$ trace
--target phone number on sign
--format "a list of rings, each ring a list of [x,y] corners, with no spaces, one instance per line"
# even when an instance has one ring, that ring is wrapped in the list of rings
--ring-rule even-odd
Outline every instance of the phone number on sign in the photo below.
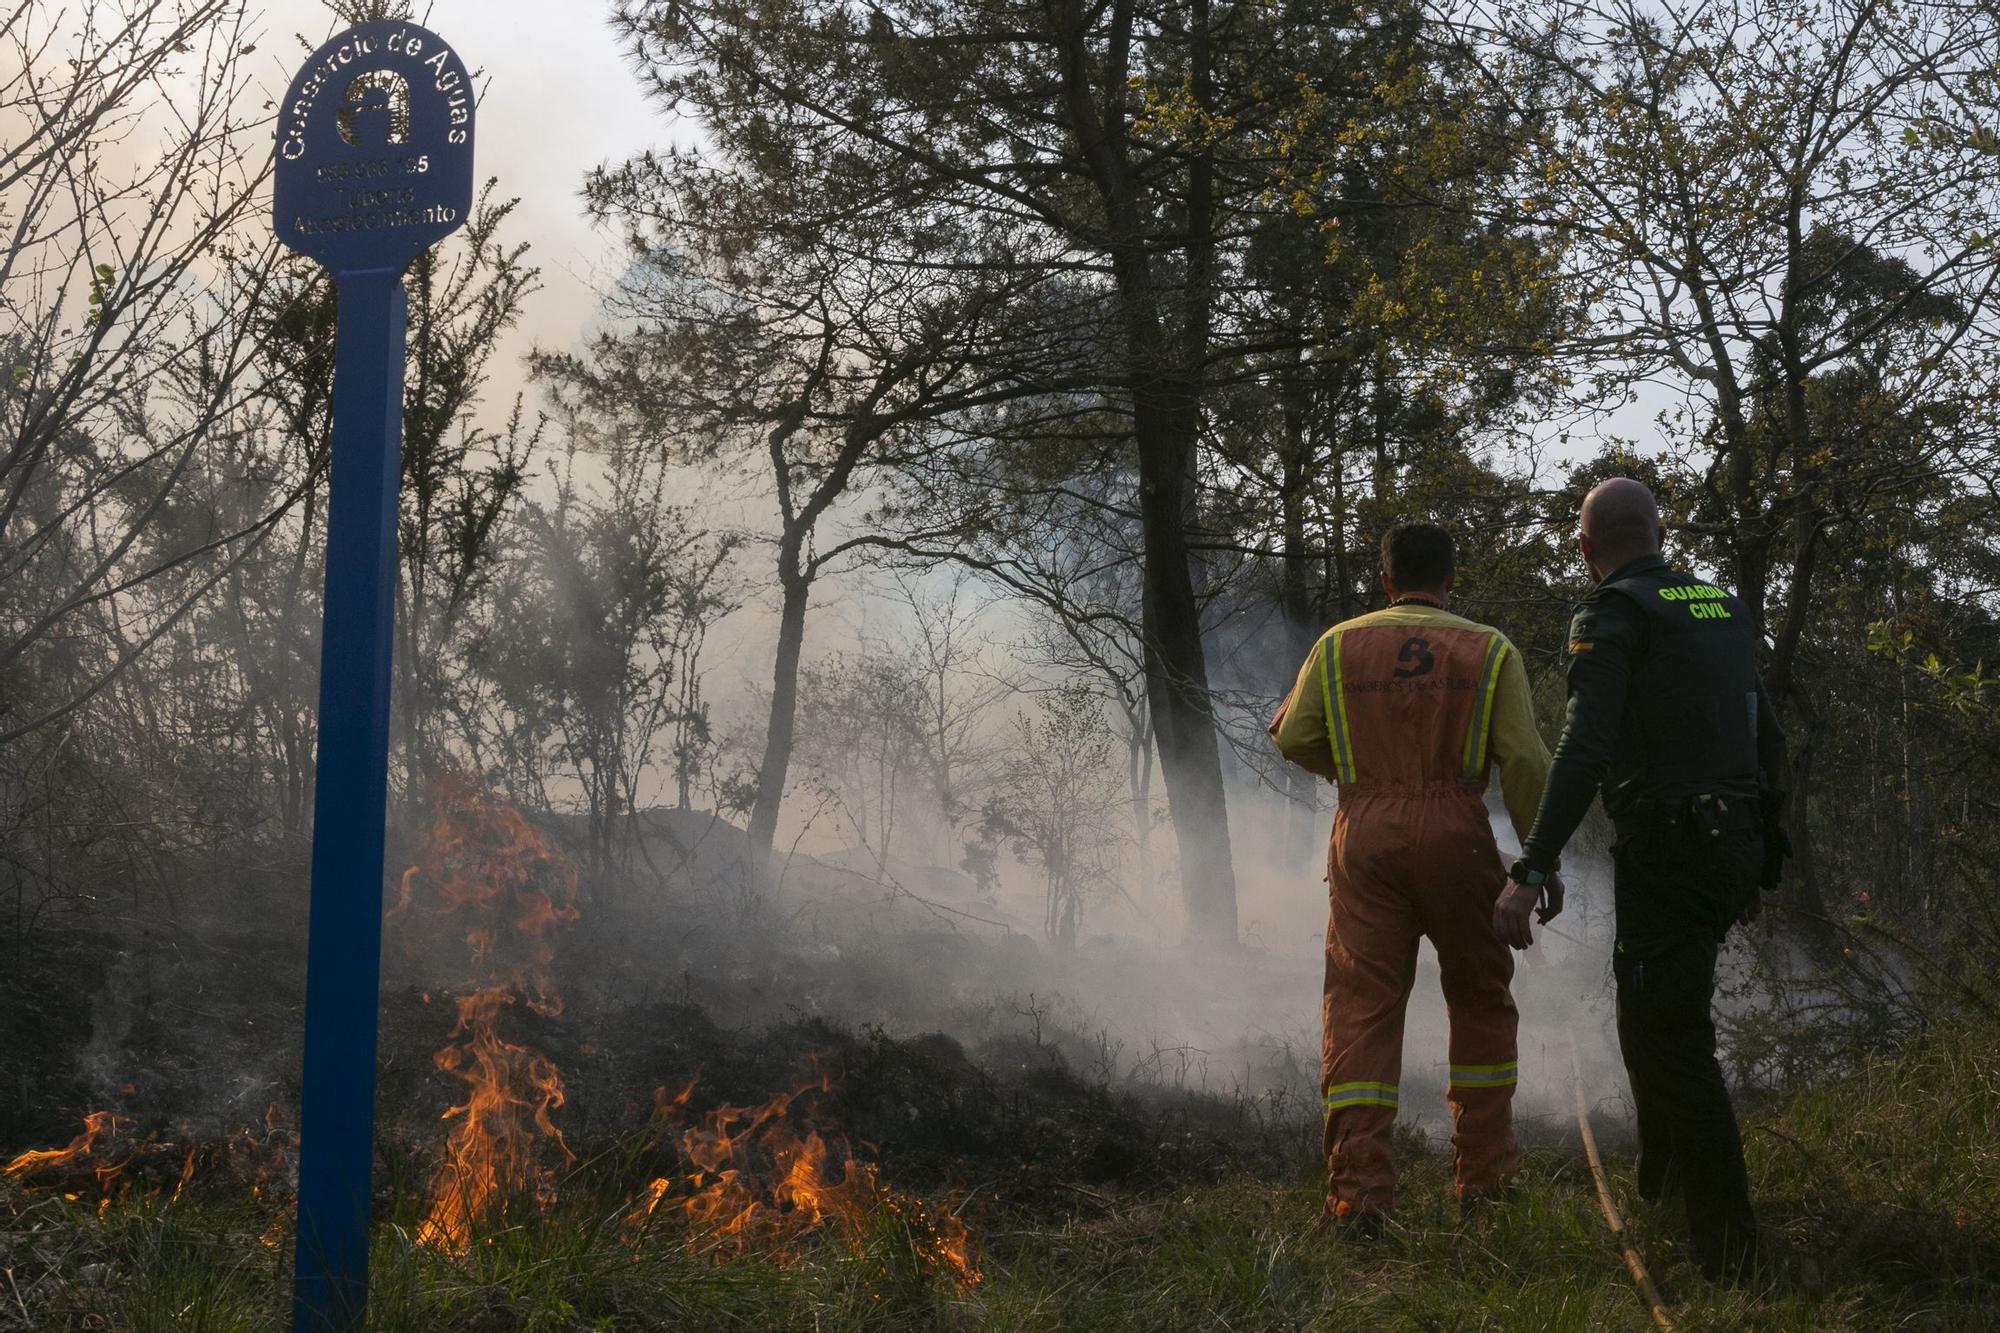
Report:
[[[315,169],[315,178],[322,182],[335,182],[375,180],[402,175],[423,175],[431,169],[428,154],[405,157],[369,159],[323,165]]]

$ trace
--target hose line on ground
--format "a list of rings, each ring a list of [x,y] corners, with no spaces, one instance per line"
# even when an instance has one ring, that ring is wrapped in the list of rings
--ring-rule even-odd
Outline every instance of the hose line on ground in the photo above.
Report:
[[[1573,1078],[1576,1116],[1588,1164],[1593,1177],[1598,1200],[1610,1232],[1620,1247],[1627,1267],[1640,1293],[1649,1307],[1653,1321],[1663,1333],[1671,1333],[1675,1326],[1668,1314],[1641,1257],[1632,1243],[1610,1193],[1600,1154],[1590,1125],[1587,1098],[1573,1039],[1569,1051]]]

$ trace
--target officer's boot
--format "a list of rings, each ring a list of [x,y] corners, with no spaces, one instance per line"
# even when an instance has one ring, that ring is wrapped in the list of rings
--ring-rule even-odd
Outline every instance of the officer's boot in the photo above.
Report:
[[[1649,1204],[1669,1203],[1682,1193],[1683,1187],[1679,1164],[1671,1148],[1648,1147],[1642,1142],[1637,1167],[1637,1187],[1640,1198]]]
[[[1747,1228],[1732,1224],[1698,1231],[1693,1236],[1694,1246],[1704,1276],[1710,1281],[1732,1285],[1748,1285],[1756,1280],[1764,1266],[1764,1252],[1754,1225]]]

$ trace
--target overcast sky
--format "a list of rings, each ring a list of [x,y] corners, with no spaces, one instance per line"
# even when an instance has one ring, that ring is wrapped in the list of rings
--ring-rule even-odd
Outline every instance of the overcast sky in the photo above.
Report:
[[[531,298],[522,327],[511,337],[504,366],[496,366],[489,398],[511,399],[511,389],[499,377],[517,372],[520,355],[534,344],[567,349],[591,319],[600,287],[618,267],[616,239],[584,219],[578,192],[589,167],[684,138],[684,133],[645,101],[608,27],[609,0],[417,0],[416,18],[452,44],[468,68],[480,72],[484,93],[477,115],[475,148],[478,177],[497,176],[504,194],[522,200],[507,234],[532,246],[531,260],[543,270],[543,291]],[[269,54],[273,98],[278,97],[308,53],[292,37],[297,33],[316,45],[340,26],[323,0],[272,0],[263,6],[257,55]]]

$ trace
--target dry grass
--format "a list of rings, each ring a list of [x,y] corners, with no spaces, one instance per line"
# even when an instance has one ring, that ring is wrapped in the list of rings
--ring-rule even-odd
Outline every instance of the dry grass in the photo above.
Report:
[[[635,1240],[617,1222],[626,1201],[610,1189],[575,1188],[562,1208],[486,1235],[465,1259],[449,1260],[411,1244],[417,1201],[399,1198],[376,1236],[372,1327],[382,1330],[794,1329],[1645,1329],[1647,1316],[1605,1234],[1574,1142],[1553,1141],[1530,1151],[1521,1200],[1462,1220],[1449,1196],[1445,1155],[1405,1139],[1405,1204],[1400,1225],[1378,1243],[1356,1244],[1312,1233],[1318,1188],[1307,1162],[1289,1182],[1240,1176],[1184,1189],[1133,1194],[1076,1186],[1062,1210],[969,1207],[984,1281],[966,1289],[924,1263],[892,1214],[856,1240],[811,1236],[787,1252],[713,1263],[676,1223]],[[1677,1220],[1636,1206],[1616,1158],[1611,1169],[1644,1251],[1684,1329],[1980,1329],[2000,1318],[2000,1042],[1991,1031],[1935,1031],[1897,1056],[1870,1061],[1850,1076],[1746,1116],[1753,1177],[1784,1268],[1761,1292],[1703,1284],[1676,1238]],[[0,1329],[265,1330],[284,1325],[289,1242],[260,1243],[273,1215],[255,1202],[204,1195],[99,1208],[89,1199],[29,1195],[12,1183],[0,1190]]]

